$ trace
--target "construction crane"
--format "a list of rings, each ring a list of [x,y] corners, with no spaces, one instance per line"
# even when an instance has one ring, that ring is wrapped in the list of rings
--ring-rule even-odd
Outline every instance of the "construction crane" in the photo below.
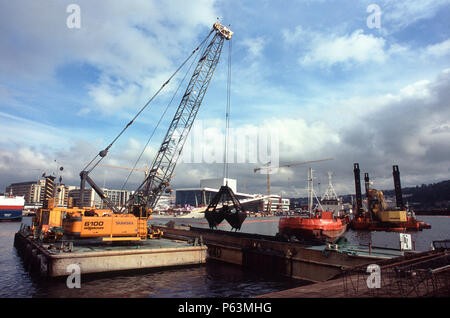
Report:
[[[115,165],[103,164],[98,164],[98,166],[100,166],[110,168],[114,168],[126,170],[133,171],[139,171],[144,172],[145,176],[146,177],[147,177],[149,170],[148,166],[146,169],[144,169],[132,168],[120,166]]]
[[[148,238],[147,221],[162,194],[169,186],[177,162],[202,102],[219,60],[225,39],[230,41],[234,32],[216,21],[208,35],[176,71],[123,129],[107,148],[101,150],[98,154],[80,173],[80,194],[78,207],[64,210],[66,217],[62,220],[63,211],[56,209],[53,205],[50,194],[46,199],[46,208],[38,218],[36,226],[39,230],[63,226],[65,234],[82,238],[87,237],[101,237],[105,240],[139,240]],[[144,180],[122,209],[115,206],[98,185],[89,177],[89,173],[106,157],[110,148],[156,96],[169,82],[181,68],[197,51],[201,55],[188,85],[157,154]],[[99,210],[83,206],[86,183],[90,185],[110,210]],[[48,213],[56,215],[55,222],[50,226]],[[47,178],[48,187],[53,187],[53,180]]]
[[[216,22],[213,27],[215,34],[203,53],[199,61],[191,79],[183,96],[180,104],[157,154],[150,169],[149,174],[136,191],[136,195],[131,198],[129,205],[135,204],[152,209],[156,206],[158,200],[162,192],[169,186],[172,175],[186,139],[195,119],[207,89],[219,60],[224,41],[231,39],[233,32],[228,28]]]
[[[320,162],[332,160],[334,160],[334,158],[327,158],[325,159],[316,160],[310,161],[302,162],[287,164],[279,166],[270,166],[271,162],[269,161],[265,166],[257,168],[254,169],[254,173],[265,169],[267,170],[266,175],[267,173],[267,193],[268,201],[267,210],[266,210],[269,214],[271,211],[271,202],[270,198],[271,194],[271,187],[270,178],[271,170],[273,169],[303,165]]]
[[[131,168],[127,167],[119,166],[115,165],[103,164],[98,164],[98,166],[108,167],[111,168],[115,168],[127,170],[140,171],[144,172],[148,172],[149,170],[148,168],[146,169]]]
[[[103,164],[98,164],[98,166],[100,166],[110,168],[114,168],[127,170],[132,171],[137,171],[144,172],[146,178],[149,174],[150,169],[148,167],[145,163],[146,169],[133,168],[120,166],[115,165]],[[166,192],[172,192],[172,190],[170,189],[166,189]],[[172,174],[172,180],[174,176],[175,178],[175,174]],[[171,191],[168,191],[169,190]]]

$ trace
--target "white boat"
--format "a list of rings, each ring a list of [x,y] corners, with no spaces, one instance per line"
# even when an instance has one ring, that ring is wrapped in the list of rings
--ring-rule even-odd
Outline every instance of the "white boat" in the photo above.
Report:
[[[344,206],[342,202],[342,199],[338,197],[336,193],[332,184],[332,173],[328,172],[329,183],[326,191],[322,197],[320,201],[320,203],[324,211],[328,211],[333,212],[334,215],[339,217],[340,216],[344,213]]]
[[[23,196],[1,195],[0,198],[0,220],[22,220],[22,214],[25,202],[24,198]]]

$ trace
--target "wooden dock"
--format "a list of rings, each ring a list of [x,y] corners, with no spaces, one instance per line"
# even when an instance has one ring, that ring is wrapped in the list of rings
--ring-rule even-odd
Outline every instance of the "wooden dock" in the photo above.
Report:
[[[165,237],[176,239],[201,239],[208,247],[207,258],[238,265],[262,272],[263,271],[269,272],[292,278],[314,282],[320,282],[327,281],[341,275],[344,271],[360,265],[373,263],[377,261],[399,257],[405,253],[399,251],[363,248],[365,247],[334,246],[329,248],[323,244],[317,246],[295,242],[282,242],[272,236],[206,229],[202,228],[175,226],[154,226],[164,232]]]
[[[446,251],[431,251],[405,257],[401,257],[391,260],[378,262],[380,267],[379,285],[368,283],[370,274],[365,267],[356,267],[344,273],[338,278],[328,281],[258,296],[257,298],[374,298],[437,297],[450,297],[450,254]]]

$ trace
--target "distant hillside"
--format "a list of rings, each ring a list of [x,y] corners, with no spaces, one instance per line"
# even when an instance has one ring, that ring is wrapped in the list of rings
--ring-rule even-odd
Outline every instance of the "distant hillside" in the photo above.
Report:
[[[423,184],[420,186],[402,188],[404,200],[417,211],[445,211],[450,213],[450,180],[440,182],[427,185]],[[291,207],[294,208],[307,205],[307,198],[291,198]],[[382,190],[385,196],[395,197],[395,190]],[[352,202],[352,195],[341,195],[344,202]],[[362,188],[363,198],[365,193],[364,188]]]
[[[434,209],[450,209],[450,180],[446,180],[438,183],[429,184],[427,185],[423,184],[420,186],[403,188],[402,190],[404,198],[407,202],[415,207],[415,209],[431,210]],[[395,190],[388,190],[384,192],[388,195],[395,195]]]

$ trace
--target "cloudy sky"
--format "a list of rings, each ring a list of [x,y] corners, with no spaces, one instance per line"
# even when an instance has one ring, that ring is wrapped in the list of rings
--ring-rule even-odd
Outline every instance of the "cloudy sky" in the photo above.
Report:
[[[43,172],[54,173],[62,165],[64,183],[79,185],[79,172],[101,149],[105,148],[208,33],[217,18],[233,30],[231,105],[230,127],[236,131],[266,132],[279,141],[277,161],[282,164],[330,158],[335,160],[310,165],[315,170],[316,186],[325,191],[328,170],[333,172],[335,188],[339,194],[354,193],[352,164],[359,161],[362,172],[369,172],[376,188],[393,189],[392,164],[399,165],[403,187],[450,180],[450,0],[418,1],[377,0],[363,1],[344,0],[234,1],[227,0],[165,1],[63,1],[12,1],[0,0],[0,192],[12,182],[36,180]],[[225,123],[228,43],[225,43],[220,61],[197,118],[196,127],[202,137],[194,152],[206,153],[222,147]],[[132,168],[187,69],[181,72],[111,149],[105,163]],[[201,160],[195,163],[181,162],[175,171],[173,188],[198,186],[201,178],[223,177],[223,163]],[[257,155],[257,161],[229,164],[229,177],[238,179],[238,190],[261,194],[266,191],[266,176],[252,171],[268,161]],[[307,165],[281,169],[271,176],[272,192],[290,196],[305,196]],[[180,92],[169,108],[137,167],[142,169],[151,163],[180,100]],[[100,167],[92,175],[99,185],[119,189],[128,174],[126,170]],[[80,9],[80,28],[69,28],[67,22],[72,13],[67,7],[76,3]],[[125,188],[134,189],[143,177],[143,172],[135,172]],[[380,16],[372,16],[376,11],[369,10],[373,4],[382,11]]]

